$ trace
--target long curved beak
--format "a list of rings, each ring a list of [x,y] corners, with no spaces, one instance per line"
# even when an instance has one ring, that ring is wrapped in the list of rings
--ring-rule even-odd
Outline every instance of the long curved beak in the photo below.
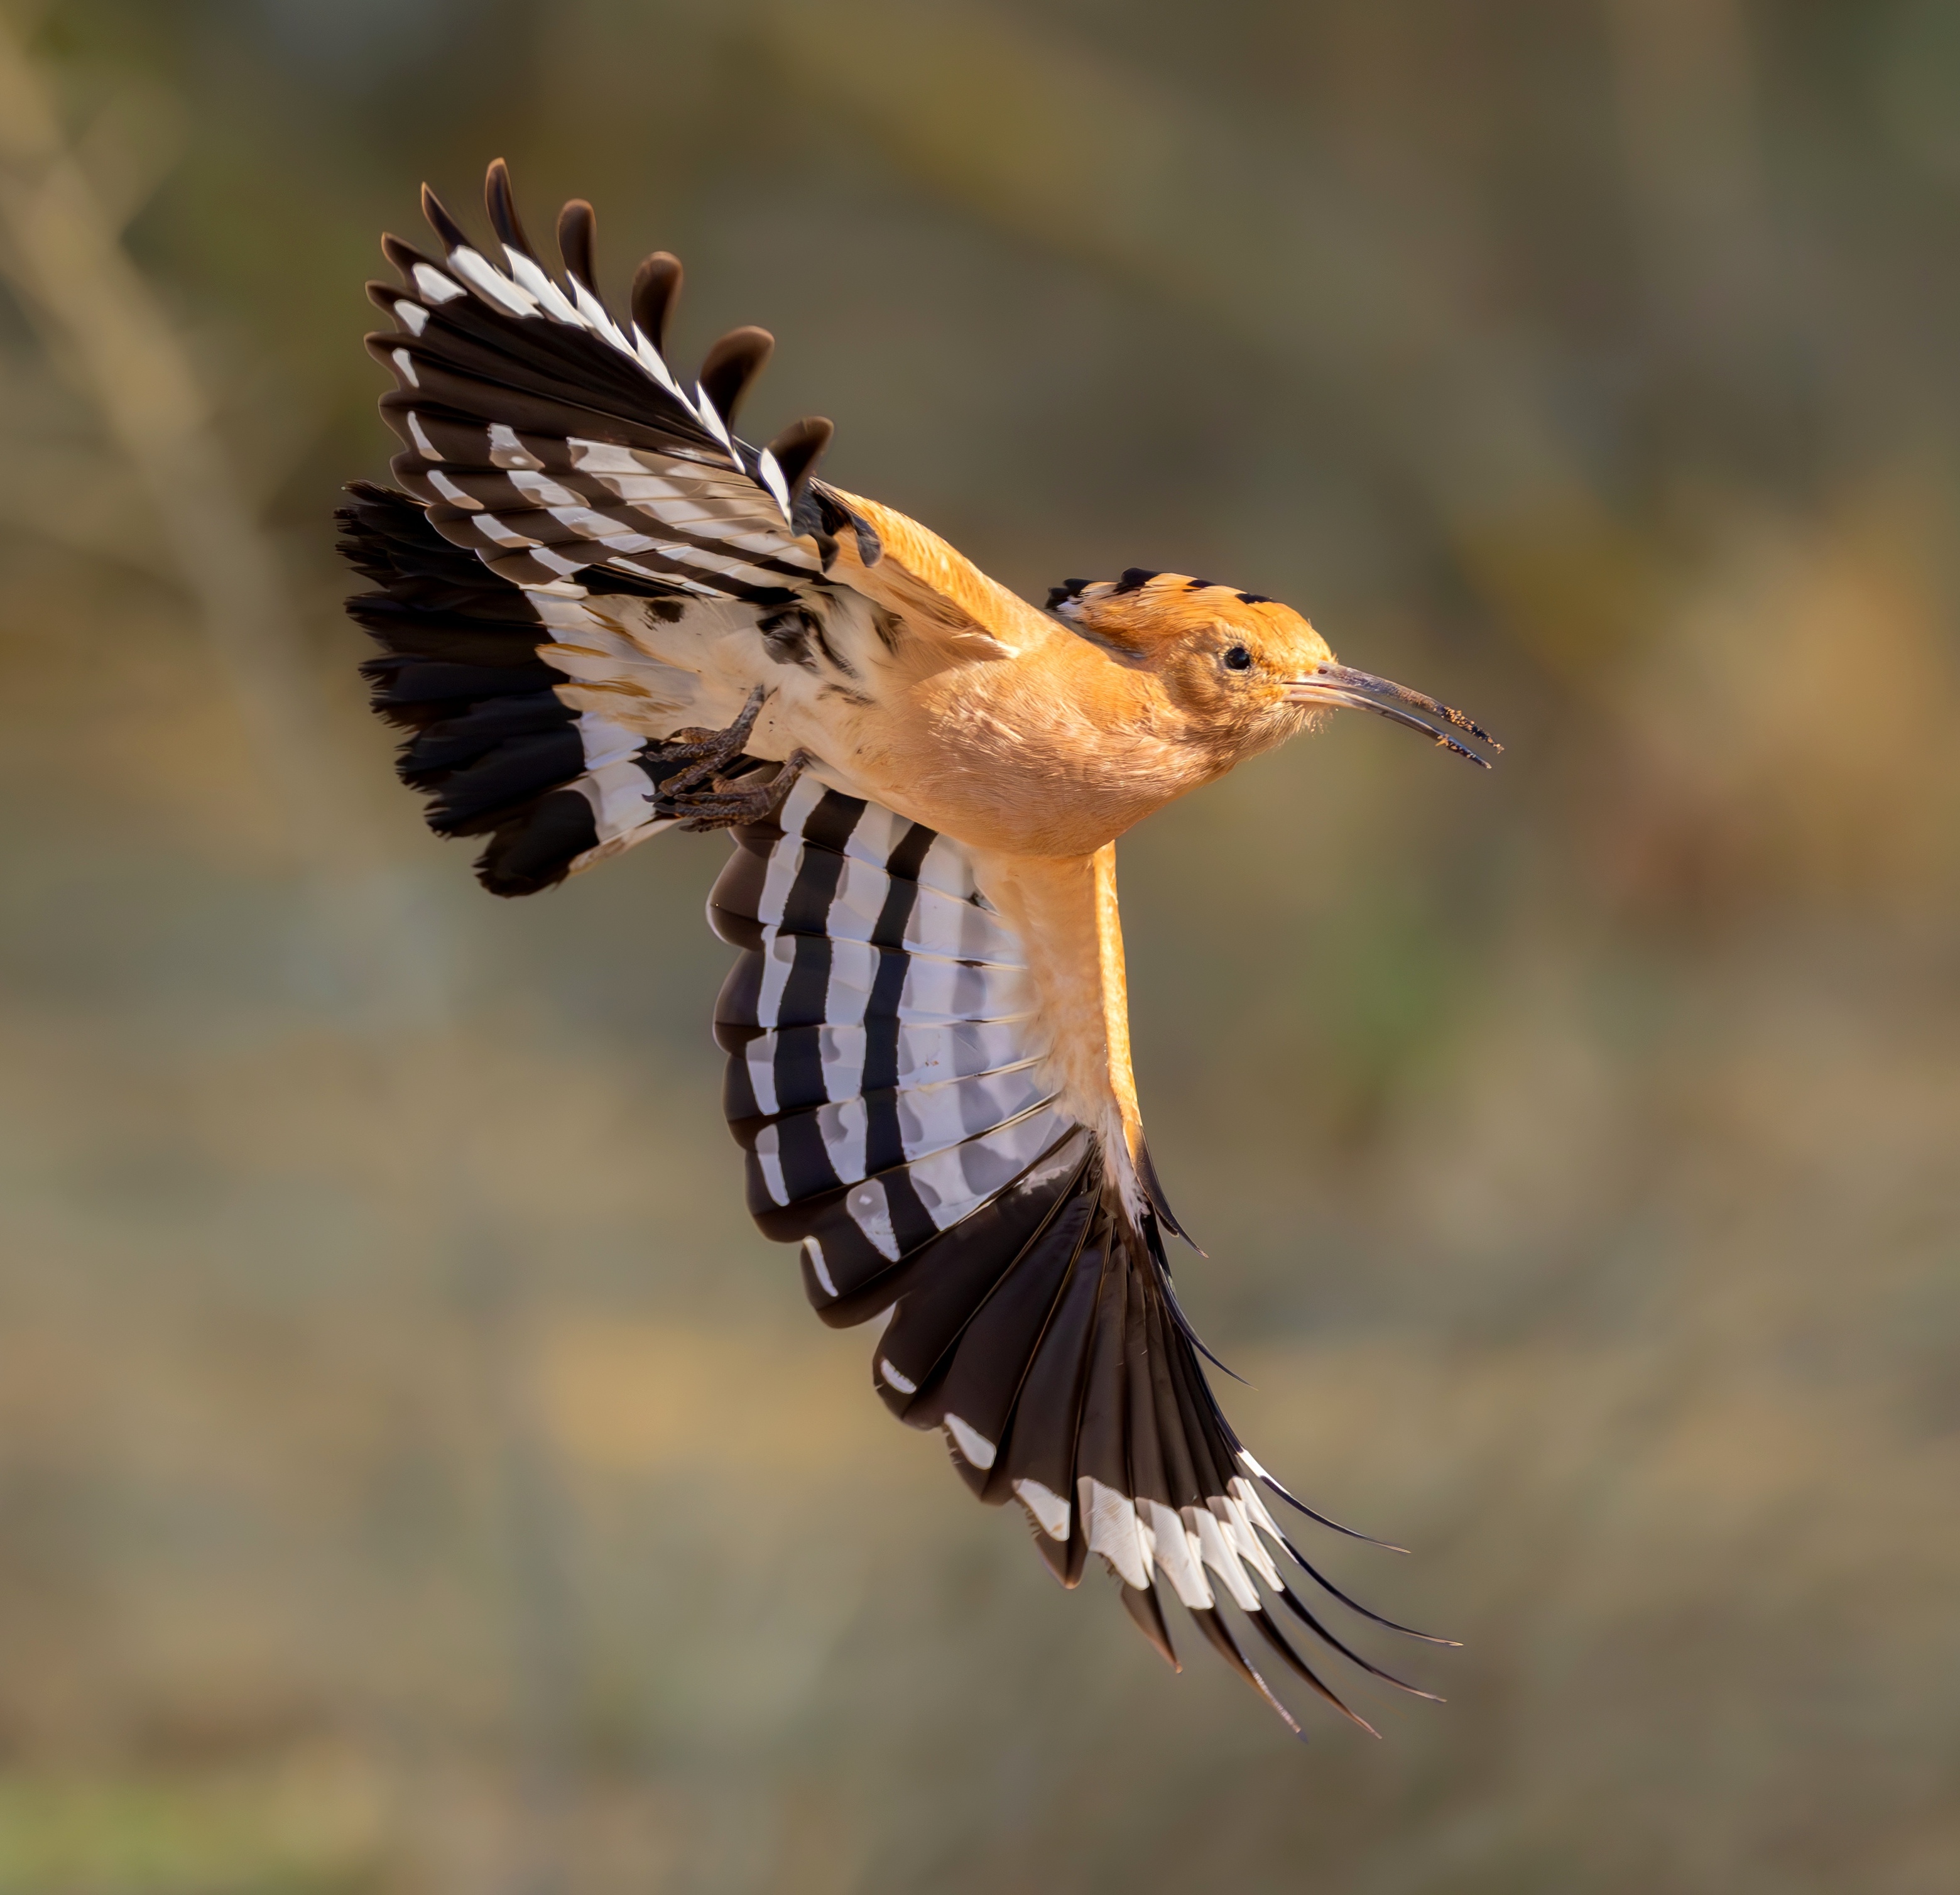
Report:
[[[1285,687],[1287,700],[1294,703],[1367,710],[1430,737],[1434,743],[1486,769],[1491,766],[1488,759],[1454,738],[1427,718],[1433,718],[1465,733],[1495,754],[1503,747],[1465,715],[1424,694],[1393,682],[1330,661],[1319,666],[1308,677],[1289,682]]]

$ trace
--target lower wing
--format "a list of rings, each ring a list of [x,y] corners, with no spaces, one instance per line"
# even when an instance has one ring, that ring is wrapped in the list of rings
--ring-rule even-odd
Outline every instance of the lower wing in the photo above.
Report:
[[[1273,1610],[1373,1676],[1402,1684],[1347,1645],[1309,1605],[1287,1569],[1376,1623],[1309,1563],[1275,1521],[1268,1499],[1300,1507],[1240,1444],[1216,1401],[1173,1290],[1156,1213],[1127,1207],[1098,1135],[1063,1109],[1045,1072],[1039,1004],[1021,942],[977,887],[969,852],[944,835],[805,779],[769,826],[737,830],[737,852],[711,896],[710,921],[743,954],[717,1005],[716,1033],[730,1056],[726,1110],[748,1156],[749,1208],[767,1236],[800,1243],[806,1293],[827,1323],[878,1323],[873,1383],[889,1408],[912,1426],[943,1428],[956,1469],[984,1502],[1020,1501],[1050,1569],[1072,1587],[1094,1553],[1120,1581],[1125,1607],[1167,1661],[1177,1664],[1164,1600],[1173,1596],[1211,1645],[1297,1731],[1300,1727],[1248,1655],[1236,1613],[1294,1677],[1353,1717],[1290,1641]]]

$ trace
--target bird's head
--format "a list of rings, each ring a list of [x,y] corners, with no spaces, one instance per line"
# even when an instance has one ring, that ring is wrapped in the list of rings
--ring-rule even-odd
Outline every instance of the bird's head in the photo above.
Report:
[[[1299,734],[1329,708],[1365,709],[1427,734],[1436,742],[1486,768],[1487,760],[1437,726],[1445,723],[1495,752],[1502,747],[1463,715],[1405,686],[1337,664],[1325,639],[1300,613],[1270,598],[1204,579],[1132,568],[1111,581],[1069,581],[1051,591],[1047,607],[1073,629],[1123,664],[1153,674],[1175,709],[1189,720],[1194,740],[1218,748],[1223,761],[1236,762]]]

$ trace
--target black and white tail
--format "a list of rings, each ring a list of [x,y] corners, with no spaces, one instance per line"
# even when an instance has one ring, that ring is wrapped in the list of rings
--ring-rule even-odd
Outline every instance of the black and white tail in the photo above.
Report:
[[[362,667],[377,714],[410,733],[397,756],[402,781],[428,795],[428,820],[438,835],[489,838],[476,867],[485,887],[502,896],[534,893],[597,860],[674,826],[675,817],[659,809],[658,782],[680,769],[659,744],[565,704],[556,693],[565,675],[537,654],[558,635],[542,621],[530,595],[492,574],[429,527],[424,509],[406,496],[362,483],[339,514],[343,556],[380,589],[350,599],[348,610],[383,648]]]

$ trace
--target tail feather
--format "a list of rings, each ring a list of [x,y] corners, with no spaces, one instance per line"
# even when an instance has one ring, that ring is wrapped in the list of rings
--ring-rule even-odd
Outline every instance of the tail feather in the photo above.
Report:
[[[476,553],[450,541],[412,496],[360,483],[339,514],[342,553],[355,569],[381,589],[351,599],[348,609],[382,649],[362,667],[377,714],[409,733],[397,754],[402,780],[428,796],[427,820],[438,835],[488,837],[476,874],[490,891],[508,897],[539,892],[589,864],[673,825],[657,802],[663,746],[571,708],[558,695],[567,677],[537,654],[561,634],[546,623],[533,596],[499,578]]]

